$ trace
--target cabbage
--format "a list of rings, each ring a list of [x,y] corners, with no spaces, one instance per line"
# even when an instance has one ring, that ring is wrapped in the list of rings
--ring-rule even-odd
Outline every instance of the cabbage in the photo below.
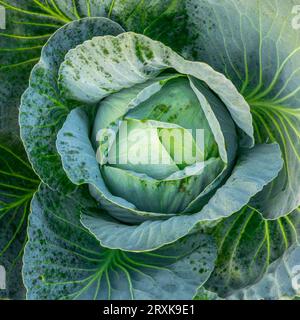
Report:
[[[5,273],[5,289],[0,291],[0,298],[21,299],[93,299],[97,300],[156,299],[168,300],[257,299],[273,300],[296,297],[299,293],[300,248],[298,240],[300,227],[299,210],[300,201],[299,63],[300,59],[297,3],[293,0],[283,1],[218,0],[114,1],[25,1],[1,0],[0,4],[7,10],[7,28],[0,32],[0,272]]]

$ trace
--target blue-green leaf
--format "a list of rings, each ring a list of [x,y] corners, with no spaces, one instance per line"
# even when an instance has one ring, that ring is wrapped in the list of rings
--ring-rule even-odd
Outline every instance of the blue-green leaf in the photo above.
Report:
[[[109,17],[114,20],[120,23],[126,30],[131,31],[145,35],[155,40],[162,42],[171,47],[176,51],[180,51],[187,42],[186,32],[187,22],[186,5],[185,1],[179,0],[166,0],[162,1],[158,0],[149,0],[145,1],[137,0],[114,0],[111,4],[109,12]]]
[[[226,298],[232,295],[237,295],[249,286],[261,281],[265,274],[270,268],[271,264],[282,257],[288,249],[299,241],[300,231],[300,220],[299,209],[289,215],[273,221],[265,220],[256,210],[246,207],[231,217],[221,222],[215,229],[213,233],[216,239],[218,247],[218,258],[216,263],[216,267],[206,286],[206,288],[218,293],[219,296]],[[265,296],[266,298],[273,294],[269,289],[265,289]],[[279,284],[284,286],[284,283]]]
[[[5,1],[0,0],[0,5],[5,7],[6,22],[5,29],[0,29],[0,127],[6,126],[7,132],[19,135],[18,116],[18,109],[20,102],[20,97],[28,85],[28,81],[31,69],[39,60],[41,48],[45,43],[52,33],[62,26],[68,20],[52,12],[47,12],[37,4],[38,1],[15,0]]]
[[[108,299],[112,300],[141,299],[192,299],[198,289],[208,278],[213,268],[216,255],[215,245],[211,237],[206,235],[195,235],[185,238],[174,244],[149,253],[131,253],[107,249],[100,246],[98,241],[85,229],[81,225],[79,219],[80,209],[96,205],[85,190],[79,190],[70,196],[66,196],[52,191],[42,184],[33,201],[29,225],[29,241],[25,250],[23,273],[29,299],[92,299],[99,300]]]
[[[24,246],[27,239],[27,220],[29,212],[31,199],[38,186],[39,181],[33,172],[28,162],[23,148],[19,140],[17,140],[11,135],[5,134],[0,130],[0,231],[0,265],[5,268],[6,274],[6,290],[0,290],[0,298],[21,299],[25,298],[25,292],[21,275],[22,257]]]
[[[62,93],[66,98],[86,103],[95,103],[115,92],[144,82],[155,77],[165,69],[172,68],[180,73],[192,76],[202,81],[223,101],[236,124],[241,130],[244,138],[243,145],[248,147],[253,146],[254,140],[253,134],[252,119],[249,106],[230,81],[223,75],[215,71],[207,64],[200,62],[194,62],[185,60],[168,47],[161,43],[139,34],[128,32],[115,37],[111,36],[97,37],[83,43],[67,53],[64,61],[61,65],[59,73],[59,85]]]
[[[300,145],[299,141],[300,113],[300,32],[292,27],[292,22],[295,17],[292,8],[300,3],[295,0],[280,1],[272,0],[243,1],[231,0],[225,0],[221,3],[217,0],[187,0],[188,27],[190,37],[189,44],[184,51],[185,56],[197,61],[204,61],[229,78],[235,85],[250,105],[253,116],[256,140],[258,143],[271,142],[279,142],[283,154],[284,166],[277,179],[270,184],[256,200],[255,207],[261,211],[266,218],[274,219],[292,212],[300,203]]]
[[[300,286],[299,281],[300,267],[299,263],[300,259],[300,248],[299,244],[295,244],[287,250],[281,257],[270,265],[262,278],[257,283],[237,291],[232,295],[228,297],[228,299],[251,300],[269,300],[290,299],[297,298],[300,293]]]
[[[67,103],[64,98],[59,93],[57,86],[58,69],[66,53],[72,48],[86,40],[91,38],[96,35],[113,34],[115,35],[122,32],[122,28],[117,24],[105,18],[91,18],[77,21],[71,23],[58,30],[47,43],[43,49],[40,62],[34,67],[30,80],[30,86],[23,95],[22,100],[20,114],[21,135],[30,160],[35,170],[44,182],[53,188],[67,192],[73,190],[74,186],[71,184],[62,168],[60,158],[57,152],[55,144],[57,132],[61,127],[70,111],[75,105]]]

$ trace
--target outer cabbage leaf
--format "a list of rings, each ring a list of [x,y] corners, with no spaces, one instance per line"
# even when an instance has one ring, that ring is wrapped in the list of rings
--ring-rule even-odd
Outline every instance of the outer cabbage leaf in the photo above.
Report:
[[[58,21],[47,17],[42,18],[37,14],[34,19],[38,27],[21,18],[22,13],[6,9],[6,30],[0,30],[0,231],[0,264],[6,269],[6,290],[0,290],[0,298],[11,299],[22,299],[26,296],[21,275],[22,259],[23,250],[27,237],[26,231],[27,227],[27,219],[31,198],[36,189],[39,182],[28,161],[21,142],[19,139],[18,110],[20,95],[26,89],[31,68],[38,59],[42,46],[52,32],[62,24]],[[0,5],[4,5],[4,1],[0,1]],[[26,1],[17,1],[21,4]],[[11,4],[16,1],[10,1]]]
[[[192,76],[202,81],[223,101],[236,124],[240,129],[244,139],[242,145],[246,147],[253,146],[254,140],[253,135],[252,118],[248,104],[229,80],[206,64],[199,62],[194,62],[185,60],[168,47],[163,44],[142,35],[129,32],[121,34],[116,37],[111,36],[97,37],[87,41],[68,52],[59,70],[59,86],[62,95],[70,100],[86,103],[96,103],[111,94],[144,82],[157,76],[163,71],[169,68],[174,68],[177,72]]]
[[[33,65],[38,62],[41,49],[47,40],[55,30],[59,28],[65,23],[72,20],[52,9],[39,6],[42,1],[10,0],[11,1],[0,0],[0,5],[6,7],[6,25],[4,30],[0,30],[0,126],[5,125],[10,133],[19,134],[18,129],[18,109],[21,95],[28,85],[28,79]]]
[[[300,259],[300,248],[299,244],[295,244],[286,251],[283,256],[269,266],[264,276],[256,283],[243,289],[239,290],[232,295],[228,297],[228,299],[259,300],[272,300],[297,298],[300,293],[299,275],[300,271],[299,263]]]
[[[98,241],[85,229],[81,226],[79,218],[81,208],[92,207],[96,205],[86,190],[79,190],[68,196],[53,192],[43,184],[33,200],[29,226],[29,241],[25,250],[23,273],[29,299],[93,299],[98,300],[109,299],[113,300],[118,299],[124,300],[129,299],[191,299],[196,293],[198,288],[206,281],[213,269],[216,256],[216,250],[213,239],[206,235],[195,235],[185,238],[174,244],[149,253],[142,253],[138,254],[106,249],[100,246]]]
[[[56,32],[47,43],[43,49],[40,62],[33,69],[30,80],[30,86],[26,91],[22,97],[20,113],[21,136],[30,160],[35,170],[44,182],[48,184],[51,188],[58,189],[65,192],[71,191],[75,188],[69,181],[65,174],[61,165],[61,161],[55,146],[56,135],[71,109],[76,106],[66,102],[64,98],[59,93],[56,82],[58,73],[58,69],[65,56],[66,52],[77,45],[90,38],[96,35],[111,34],[117,34],[122,32],[122,28],[114,22],[104,18],[90,18],[73,22],[65,26]]]
[[[215,229],[213,233],[217,242],[218,250],[218,258],[216,263],[216,267],[211,277],[206,285],[206,287],[225,299],[231,296],[239,296],[241,292],[245,292],[245,298],[250,299],[250,295],[246,297],[248,291],[248,287],[261,282],[264,278],[266,272],[271,272],[273,262],[281,260],[290,247],[294,246],[298,243],[300,232],[300,217],[298,209],[289,215],[272,221],[263,219],[261,215],[257,211],[246,206],[239,212],[221,222]],[[286,280],[283,284],[279,281],[278,286],[291,286],[291,280]],[[265,297],[267,298],[276,293],[269,291],[269,287],[265,289]],[[282,294],[278,292],[277,300]]]
[[[292,12],[293,7],[298,4],[295,0],[282,1],[270,0],[246,1],[226,0],[221,2],[216,0],[186,0],[186,6],[189,24],[190,43],[185,50],[185,56],[198,61],[204,61],[220,72],[227,76],[235,85],[250,105],[253,116],[257,143],[276,141],[280,144],[285,164],[278,178],[267,187],[254,204],[256,208],[260,210],[266,218],[274,219],[292,212],[300,203],[300,163],[299,159],[300,147],[299,141],[300,79],[300,32],[292,28],[292,20],[296,17]]]
[[[108,15],[110,7],[113,1],[109,0],[76,0],[68,1],[70,0],[51,1],[43,0],[38,1],[43,5],[55,9],[59,12],[70,20],[76,20],[85,17],[104,17]]]
[[[181,51],[184,46],[187,42],[186,32],[187,22],[187,17],[185,1],[179,0],[166,0],[162,1],[158,0],[149,0],[145,1],[137,0],[116,0],[111,3],[109,17],[118,22],[127,30],[146,35],[146,36],[164,43],[177,51]]]
[[[5,268],[6,274],[6,290],[0,290],[0,298],[21,299],[25,298],[25,290],[21,276],[22,258],[24,246],[27,239],[27,220],[29,212],[31,199],[38,186],[39,181],[33,172],[25,154],[22,144],[12,135],[4,134],[0,129],[0,231],[0,265]]]

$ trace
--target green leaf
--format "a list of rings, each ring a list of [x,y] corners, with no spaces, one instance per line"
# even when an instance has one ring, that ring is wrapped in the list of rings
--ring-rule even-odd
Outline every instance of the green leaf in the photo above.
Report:
[[[6,290],[0,290],[0,298],[23,299],[25,295],[25,291],[21,275],[22,259],[24,246],[27,239],[26,228],[27,230],[27,219],[29,212],[31,199],[38,186],[39,181],[33,172],[28,162],[23,148],[19,141],[15,139],[12,135],[7,135],[0,131],[0,231],[0,265],[4,267],[6,272]]]
[[[50,15],[43,10],[32,1],[17,0],[19,1],[0,1],[0,4],[6,8],[6,29],[0,31],[0,128],[5,127],[6,131],[17,135],[19,134],[18,117],[18,108],[20,101],[20,97],[28,85],[28,80],[32,67],[39,61],[40,52],[42,47],[49,37],[56,29],[61,27],[64,21],[57,16]]]
[[[23,147],[19,139],[18,108],[21,95],[27,86],[30,72],[34,64],[38,61],[41,48],[51,34],[65,22],[45,14],[33,4],[28,4],[28,1],[17,0],[19,1],[0,1],[0,5],[6,6],[6,29],[0,31],[0,231],[0,264],[6,268],[6,290],[0,290],[0,298],[23,299],[25,295],[21,273],[23,249],[27,238],[27,219],[31,198],[37,187],[39,180],[33,172],[25,154]]]
[[[252,118],[248,104],[229,80],[206,64],[199,62],[193,62],[185,60],[163,44],[141,35],[129,32],[121,34],[116,37],[109,36],[97,37],[85,42],[68,52],[59,70],[59,86],[63,97],[85,103],[96,103],[111,94],[144,82],[155,77],[166,69],[171,68],[182,74],[190,75],[202,81],[223,101],[236,124],[241,130],[244,138],[243,146],[252,146],[254,141],[253,135]]]
[[[283,256],[271,264],[268,268],[265,274],[258,282],[253,285],[240,290],[228,297],[229,299],[258,300],[273,300],[297,298],[300,292],[299,276],[300,272],[300,267],[299,263],[300,259],[300,248],[299,244],[295,244],[287,250],[283,255]]]
[[[49,0],[0,0],[0,5],[5,7],[6,11],[6,28],[0,31],[0,127],[5,126],[9,132],[12,132],[18,135],[18,109],[21,95],[25,90],[28,85],[28,81],[31,69],[39,61],[41,49],[53,33],[65,24],[79,18],[107,16],[112,2],[111,0]]]
[[[213,233],[216,239],[218,248],[218,258],[216,263],[216,267],[206,286],[210,290],[218,293],[219,296],[226,298],[232,295],[237,295],[247,287],[261,281],[270,268],[271,264],[278,259],[280,260],[287,250],[299,240],[300,232],[300,217],[298,209],[289,215],[273,221],[263,219],[260,213],[246,206],[244,209],[227,219],[221,222],[215,229]],[[266,288],[265,295],[266,297],[273,293]]]
[[[292,28],[291,22],[295,16],[292,12],[292,8],[299,3],[295,0],[279,1],[273,0],[243,1],[231,0],[222,1],[222,6],[218,0],[186,0],[189,25],[190,44],[184,51],[186,57],[206,62],[218,71],[226,75],[235,85],[250,105],[254,121],[256,141],[259,143],[268,141],[272,142],[276,141],[280,144],[285,164],[277,179],[268,186],[256,201],[255,207],[261,211],[266,218],[274,219],[292,212],[300,203],[300,159],[299,129],[300,101],[300,32]]]
[[[98,17],[107,16],[112,0],[66,0],[52,1],[42,0],[38,1],[51,8],[55,9],[70,20],[76,20],[85,17]]]
[[[193,300],[200,300],[204,301],[211,300],[222,300],[217,294],[206,289],[202,286],[198,291],[196,295]]]
[[[118,22],[127,30],[146,35],[151,38],[162,42],[171,47],[177,51],[181,50],[183,46],[187,43],[186,30],[186,14],[185,1],[179,0],[166,0],[162,1],[158,0],[113,0],[109,12],[109,17]]]
[[[75,188],[69,181],[62,168],[61,161],[56,149],[55,144],[57,133],[61,127],[65,120],[67,115],[75,105],[67,103],[64,98],[59,95],[57,84],[58,69],[66,53],[72,48],[86,40],[91,38],[96,35],[115,34],[122,32],[122,28],[114,22],[104,18],[91,18],[76,21],[66,25],[55,33],[47,43],[43,50],[40,62],[35,67],[32,72],[30,80],[30,86],[23,95],[21,105],[20,114],[21,136],[30,160],[35,170],[44,182],[48,184],[52,188],[61,190],[65,192],[71,191]]]
[[[113,300],[118,299],[192,299],[198,289],[208,278],[213,268],[216,255],[214,243],[211,237],[206,235],[194,235],[181,240],[177,243],[149,253],[130,253],[117,250],[111,250],[101,247],[94,237],[81,226],[79,219],[80,209],[96,205],[85,190],[79,190],[68,196],[53,192],[43,184],[33,200],[29,226],[29,241],[25,250],[23,273],[29,299],[93,299],[98,300],[109,299]]]

